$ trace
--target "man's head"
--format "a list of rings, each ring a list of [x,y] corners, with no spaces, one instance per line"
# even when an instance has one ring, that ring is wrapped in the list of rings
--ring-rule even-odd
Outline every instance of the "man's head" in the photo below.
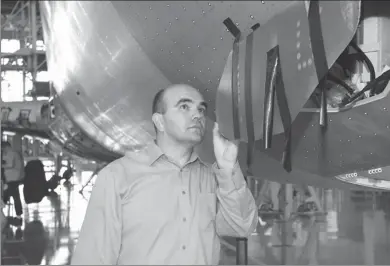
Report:
[[[193,146],[200,143],[203,139],[205,128],[207,104],[205,102],[202,95],[194,88],[188,85],[182,84],[177,84],[160,91],[156,95],[153,104],[153,114],[152,119],[155,126],[157,135],[165,138],[169,138],[174,141],[185,145]]]

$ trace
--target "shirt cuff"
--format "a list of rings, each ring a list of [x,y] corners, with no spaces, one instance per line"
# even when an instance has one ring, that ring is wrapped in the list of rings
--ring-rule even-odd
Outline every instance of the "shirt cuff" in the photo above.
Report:
[[[220,188],[224,190],[237,190],[243,187],[245,187],[246,183],[240,167],[238,162],[237,161],[232,170],[222,169],[219,168],[216,162],[215,162],[212,167],[214,172],[215,173],[219,188]]]

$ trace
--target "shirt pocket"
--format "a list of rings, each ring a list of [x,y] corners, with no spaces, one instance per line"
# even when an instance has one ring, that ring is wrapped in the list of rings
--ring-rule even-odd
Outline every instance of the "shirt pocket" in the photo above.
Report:
[[[199,220],[200,221],[199,225],[201,229],[205,230],[209,229],[213,229],[214,227],[216,216],[217,208],[216,203],[217,205],[217,198],[215,193],[200,193],[199,196],[198,200]]]

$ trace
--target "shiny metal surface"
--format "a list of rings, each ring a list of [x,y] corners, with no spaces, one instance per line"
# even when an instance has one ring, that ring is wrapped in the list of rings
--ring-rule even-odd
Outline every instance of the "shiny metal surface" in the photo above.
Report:
[[[230,33],[225,30],[222,21],[229,15],[244,31],[257,22],[262,23],[291,2],[269,2],[265,4],[258,2],[147,2],[143,1],[129,2],[116,1],[92,2],[85,1],[73,2],[40,2],[47,50],[48,65],[53,76],[53,84],[67,112],[75,123],[80,126],[85,133],[104,145],[107,149],[121,153],[128,149],[136,148],[153,139],[154,131],[150,121],[152,99],[156,91],[172,83],[182,82],[189,83],[203,91],[211,106],[210,116],[213,117],[214,93],[226,57],[231,47]]]
[[[104,162],[111,161],[119,157],[119,155],[106,149],[97,141],[87,136],[81,128],[68,118],[67,114],[64,111],[63,106],[59,100],[58,95],[54,93],[54,97],[50,104],[53,109],[53,113],[48,125],[48,131],[50,131],[52,139],[54,138],[60,147],[73,154],[80,156],[80,157]]]
[[[294,153],[293,158],[294,165],[305,171],[318,174],[329,177],[337,175],[389,166],[390,158],[388,151],[390,148],[390,123],[389,119],[390,101],[390,86],[389,84],[383,93],[369,99],[364,100],[357,106],[349,110],[342,112],[328,114],[328,130],[323,141],[319,135],[320,130],[318,120],[319,112],[311,113],[302,112],[298,115],[307,121],[307,125],[303,131],[304,140],[299,144]],[[326,142],[326,158],[321,161],[321,146],[322,141]],[[385,179],[389,179],[388,175]],[[322,165],[326,167],[320,167]]]
[[[383,93],[370,99],[364,100],[353,108],[346,111],[328,113],[328,129],[322,138],[319,122],[319,109],[307,109],[299,114],[292,125],[292,142],[293,146],[292,163],[294,172],[300,172],[314,176],[311,181],[309,177],[306,182],[316,185],[325,182],[331,183],[332,176],[346,174],[388,166],[390,159],[387,152],[390,144],[390,125],[388,117],[390,84]],[[281,161],[281,155],[284,148],[284,134],[278,134],[274,136],[272,150],[265,151],[260,141],[256,141],[256,162],[264,162],[260,165],[266,173],[272,160]],[[292,176],[285,175],[286,180],[293,180],[303,179],[302,173],[296,178],[293,172]],[[277,168],[282,166],[274,166],[275,177],[283,174]],[[371,178],[366,172],[362,177]],[[389,176],[377,178],[387,180]],[[314,179],[323,177],[323,181]],[[375,184],[375,179],[370,181]],[[324,142],[326,146],[322,148]],[[261,171],[259,166],[257,171]],[[265,176],[263,171],[261,176]],[[386,186],[387,191],[390,188]]]
[[[104,145],[108,150],[121,153],[126,149],[131,149],[152,139],[153,128],[148,119],[151,115],[151,99],[157,90],[170,84],[166,78],[149,59],[126,28],[121,19],[117,16],[117,12],[112,3],[108,2],[90,2],[43,2],[41,6],[42,12],[47,19],[43,25],[45,29],[45,40],[48,51],[48,64],[53,77],[53,84],[60,98],[65,109],[72,119],[85,133]]]
[[[294,1],[287,7],[253,32],[253,42],[252,61],[249,68],[246,64],[246,48],[249,42],[247,36],[241,38],[239,49],[239,81],[240,123],[245,125],[245,98],[246,90],[249,86],[245,83],[250,83],[252,99],[253,120],[256,140],[264,138],[263,134],[264,104],[266,80],[268,65],[268,53],[278,45],[281,72],[281,76],[291,118],[293,121],[328,70],[352,40],[357,29],[360,17],[360,1],[319,1],[318,22],[312,12],[309,17],[307,1]],[[226,66],[223,75],[226,80],[222,80],[217,92],[217,99],[220,103],[217,107],[218,121],[225,136],[233,140],[233,129],[223,124],[231,125],[232,111],[228,109],[232,102],[230,78],[232,71]],[[273,135],[284,131],[276,95],[275,107],[273,119]],[[320,36],[311,35],[311,29],[316,25],[322,30]],[[241,141],[247,141],[247,136],[245,126],[241,124]],[[319,54],[318,48],[323,40],[324,54]],[[250,79],[246,81],[246,74],[249,70],[252,74]],[[310,38],[319,38],[314,41]],[[226,64],[232,64],[228,60]]]
[[[293,222],[295,235],[291,249],[294,265],[388,265],[390,258],[390,210],[388,204],[389,194],[375,195],[358,191],[342,191],[334,189],[330,190],[323,190],[319,195],[327,215],[319,225],[319,235],[310,234],[310,223],[303,219],[298,219]],[[92,186],[86,187],[84,195],[80,195],[78,191],[85,180],[77,174],[71,181],[73,185],[67,184],[61,184],[56,191],[43,199],[41,203],[37,204],[24,205],[23,214],[24,223],[20,231],[16,233],[16,228],[11,226],[14,237],[10,237],[2,244],[3,252],[7,248],[8,254],[22,252],[29,261],[29,265],[68,265],[78,238],[78,233],[81,227]],[[278,230],[270,223],[257,227],[257,232],[250,237],[248,243],[248,265],[280,265],[281,258],[280,247],[271,247],[278,242]],[[222,254],[220,264],[227,265],[235,265],[236,255],[234,239],[226,238],[222,240]],[[26,225],[34,221],[42,223],[45,232],[34,229],[26,229]],[[13,244],[13,249],[9,249],[17,234],[22,236],[19,247],[25,247],[24,251]],[[6,215],[13,216],[13,208],[10,204],[4,210]],[[313,247],[318,242],[318,249],[307,249],[308,245]],[[6,265],[15,265],[15,263],[2,263]]]
[[[151,121],[152,98],[156,92],[172,83],[188,83],[196,87],[205,95],[210,107],[207,125],[208,132],[204,141],[199,148],[199,152],[205,161],[213,162],[212,139],[211,131],[215,117],[214,111],[216,90],[226,62],[232,47],[233,38],[222,23],[228,16],[235,22],[243,33],[248,33],[253,25],[257,23],[262,24],[294,3],[289,1],[222,2],[184,1],[161,2],[153,1],[40,1],[49,72],[53,80],[53,84],[64,112],[64,121],[70,125],[61,130],[61,122],[57,124],[55,131],[67,136],[64,140],[74,150],[89,152],[95,156],[103,153],[105,160],[112,160],[129,149],[138,149],[154,138],[154,131]],[[276,134],[272,151],[265,153],[258,149],[255,151],[253,173],[256,176],[285,182],[304,183],[322,187],[350,187],[350,185],[337,180],[324,178],[328,173],[318,172],[317,165],[310,165],[305,158],[306,150],[302,147],[315,147],[318,140],[314,138],[303,138],[293,144],[296,160],[293,166],[293,172],[288,174],[283,170],[278,160],[283,146],[283,139]],[[340,168],[340,160],[332,160],[332,173],[353,170],[360,165],[354,160]],[[317,118],[307,117],[296,119],[296,127],[307,128],[311,120]],[[240,149],[241,166],[245,169],[246,144],[242,143]],[[335,154],[355,158],[334,143]],[[301,130],[293,130],[293,138],[299,139],[303,135]],[[340,131],[341,136],[348,138],[347,131]],[[72,138],[71,128],[75,128],[77,133]]]

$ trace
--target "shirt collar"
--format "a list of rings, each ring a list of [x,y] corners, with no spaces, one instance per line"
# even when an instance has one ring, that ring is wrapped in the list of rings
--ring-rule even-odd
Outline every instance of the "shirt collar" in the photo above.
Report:
[[[135,156],[140,153],[144,156],[138,156],[138,159],[142,159],[140,158],[142,157],[143,161],[149,165],[151,165],[164,155],[162,151],[155,142],[155,141],[148,143],[143,149],[137,152],[136,152]],[[199,159],[199,158],[198,154],[194,150],[191,155],[190,160],[187,162],[190,163],[194,162]]]

